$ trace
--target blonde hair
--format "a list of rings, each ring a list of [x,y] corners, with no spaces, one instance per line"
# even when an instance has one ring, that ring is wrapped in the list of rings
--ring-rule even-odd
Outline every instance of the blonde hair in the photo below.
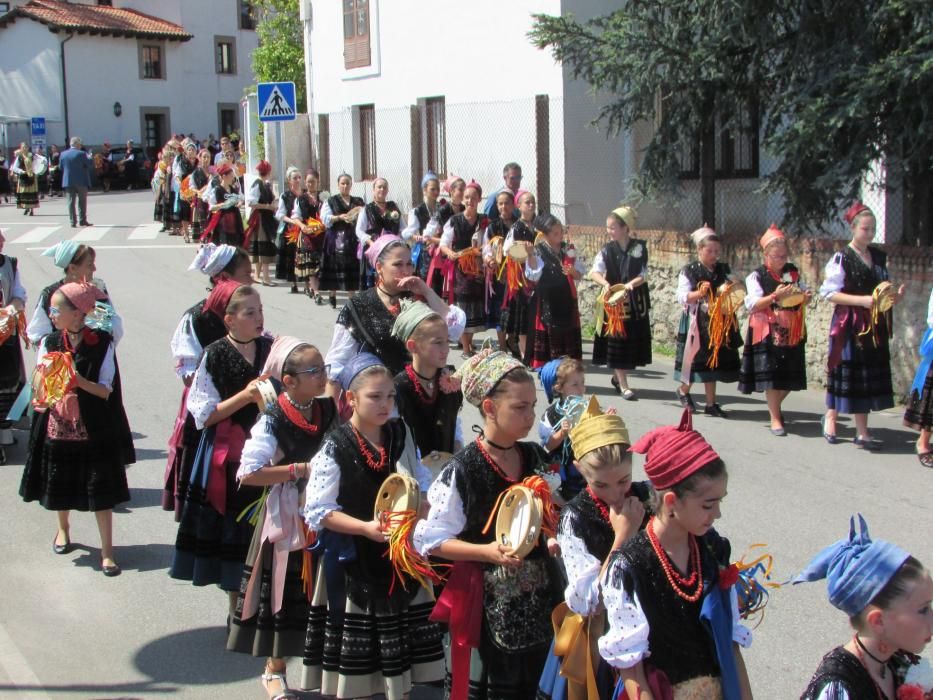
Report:
[[[619,465],[631,460],[631,455],[628,451],[630,446],[624,443],[616,443],[597,448],[576,459],[578,464],[585,477],[590,476],[594,473],[606,468]]]
[[[236,314],[242,305],[248,297],[259,296],[258,291],[249,286],[244,285],[237,288],[233,293],[225,309],[225,314]]]
[[[573,375],[577,373],[585,375],[585,371],[583,363],[579,360],[570,357],[566,357],[561,360],[556,371],[555,380],[553,386],[553,393],[557,396],[563,397],[562,388],[564,383]]]
[[[434,313],[426,317],[419,322],[409,337],[409,339],[419,342],[425,339],[429,332],[436,327],[443,327],[446,336],[446,331],[447,325],[445,320],[438,314]]]

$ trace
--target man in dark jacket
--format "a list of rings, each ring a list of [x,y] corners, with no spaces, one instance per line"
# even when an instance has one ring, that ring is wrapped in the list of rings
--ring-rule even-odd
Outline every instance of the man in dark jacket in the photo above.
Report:
[[[76,227],[79,222],[81,226],[91,226],[87,219],[87,193],[90,186],[90,177],[91,163],[87,155],[82,148],[82,140],[78,137],[72,137],[69,142],[70,146],[61,156],[60,161],[62,176],[62,185],[67,194],[67,201],[71,227]],[[76,200],[78,217],[75,210]]]

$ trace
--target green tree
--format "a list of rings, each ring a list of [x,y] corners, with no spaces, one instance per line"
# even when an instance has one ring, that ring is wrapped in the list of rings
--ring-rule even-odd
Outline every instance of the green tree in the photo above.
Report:
[[[299,19],[299,0],[251,0],[259,45],[252,55],[252,67],[257,82],[293,81],[295,84],[297,109],[299,113],[306,111],[306,85],[305,81],[302,25]]]
[[[574,78],[583,79],[610,98],[597,117],[615,133],[646,121],[656,127],[633,185],[637,194],[650,197],[677,192],[677,176],[684,153],[699,144],[704,219],[714,220],[713,144],[717,117],[724,129],[740,129],[739,117],[750,104],[756,106],[761,116],[764,149],[778,160],[777,169],[767,177],[765,188],[782,194],[788,224],[812,228],[837,215],[840,203],[854,195],[874,160],[883,158],[894,181],[906,174],[930,173],[933,144],[933,6],[928,0],[858,0],[842,3],[815,3],[810,0],[694,0],[688,3],[665,0],[628,0],[620,10],[582,22],[571,16],[536,15],[530,39],[538,48],[549,48]]]

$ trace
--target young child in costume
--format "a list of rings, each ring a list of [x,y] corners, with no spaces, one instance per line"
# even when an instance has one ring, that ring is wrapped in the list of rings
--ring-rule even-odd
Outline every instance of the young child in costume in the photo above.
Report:
[[[116,371],[113,336],[105,330],[88,328],[85,324],[86,317],[105,294],[91,284],[66,283],[51,294],[49,311],[55,330],[43,338],[38,351],[39,362],[69,358],[74,367],[74,378],[60,399],[34,414],[27,457],[19,492],[26,502],[37,500],[47,509],[57,511],[58,527],[52,546],[56,555],[71,552],[69,514],[71,510],[94,511],[101,539],[101,566],[105,576],[118,576],[121,571],[114,558],[112,538],[112,509],[116,505],[130,500],[125,471],[126,464],[133,462],[125,448],[132,440],[123,406],[113,388]],[[51,398],[57,392],[46,377],[45,388]]]
[[[535,236],[535,195],[525,190],[520,190],[514,197],[514,204],[519,212],[519,217],[511,226],[504,242],[503,251],[505,255],[505,295],[500,320],[501,331],[510,339],[518,337],[518,354],[520,358],[525,356],[527,346],[529,303],[532,287],[526,279],[522,263],[510,256],[509,252],[513,245],[524,247],[527,255],[533,251]]]
[[[711,527],[720,514],[720,503],[726,494],[727,476],[724,462],[692,425],[691,411],[685,408],[680,424],[652,429],[631,448],[634,453],[646,454],[645,471],[656,494],[655,514],[644,529],[613,553],[601,588],[610,628],[599,641],[600,656],[621,672],[619,694],[629,700],[660,700],[664,698],[703,698],[707,700],[749,700],[752,696],[739,645],[749,646],[752,634],[740,624],[735,581],[726,576],[731,545]]]
[[[923,651],[933,633],[933,579],[921,563],[898,546],[881,540],[871,540],[865,520],[859,515],[859,529],[857,533],[855,519],[851,518],[849,537],[839,541],[820,552],[800,575],[794,579],[794,583],[827,579],[830,603],[848,615],[855,634],[849,642],[832,650],[822,659],[801,700],[857,700],[881,698],[923,697],[922,693],[904,697],[899,691],[910,665],[917,662],[915,655]]]
[[[462,447],[463,438],[459,412],[462,406],[463,394],[450,376],[452,368],[446,364],[449,351],[448,327],[445,319],[423,302],[405,300],[392,328],[393,335],[403,342],[413,358],[395,378],[397,407],[399,415],[411,430],[421,455],[425,458],[436,452],[454,453]]]
[[[510,277],[507,273],[507,260],[504,256],[504,246],[515,220],[514,196],[510,190],[505,189],[496,194],[495,202],[499,216],[488,223],[483,238],[483,256],[485,265],[487,326],[496,330],[499,348],[506,349],[509,336],[501,324],[502,311],[506,301],[506,291]],[[513,274],[512,286],[517,285]]]
[[[534,698],[552,636],[550,613],[561,597],[559,574],[542,537],[524,560],[515,556],[510,548],[498,543],[488,526],[494,521],[499,498],[509,487],[541,474],[547,467],[547,456],[537,444],[521,441],[535,425],[535,387],[532,375],[509,353],[483,350],[458,369],[465,399],[478,408],[483,420],[483,434],[453,457],[430,488],[430,515],[415,528],[414,545],[423,556],[433,555],[455,563],[432,617],[450,626],[450,697],[454,700],[512,697],[527,699]],[[551,503],[544,501],[545,522],[554,516]],[[546,495],[549,488],[539,480]]]
[[[280,381],[283,390],[274,403],[261,415],[244,447],[237,478],[242,485],[271,487],[258,514],[227,642],[230,651],[268,657],[262,681],[271,698],[287,692],[285,657],[301,657],[304,651],[312,582],[308,531],[301,516],[301,503],[310,473],[310,463],[328,431],[336,424],[337,410],[333,400],[322,396],[326,385],[326,368],[318,348],[288,336],[279,336],[273,344],[261,375]]]
[[[594,395],[577,424],[570,432],[570,439],[577,454],[576,467],[586,480],[586,487],[562,508],[557,535],[568,582],[565,592],[566,605],[555,611],[555,625],[561,625],[556,639],[573,639],[573,630],[582,628],[572,645],[560,644],[549,658],[542,676],[538,697],[558,699],[566,696],[567,679],[558,673],[579,648],[588,650],[590,642],[605,632],[605,612],[601,601],[600,580],[608,564],[610,553],[620,547],[644,526],[646,513],[650,513],[650,486],[645,482],[633,483],[629,433],[621,417],[609,412],[603,413]],[[577,684],[579,692],[585,694],[588,688],[597,689],[601,698],[609,698],[612,688],[610,668],[597,657],[583,656],[588,660],[586,669],[587,683]],[[584,697],[571,690],[572,697]]]
[[[241,513],[260,497],[261,489],[255,486],[238,486],[236,480],[242,449],[258,415],[259,391],[256,384],[269,353],[272,340],[263,334],[263,315],[260,297],[255,289],[232,280],[223,280],[217,284],[205,302],[205,309],[223,317],[227,335],[206,347],[188,394],[187,407],[203,434],[191,472],[190,483],[181,514],[170,573],[173,578],[187,580],[198,586],[216,584],[229,593],[231,614],[235,606],[243,569],[254,527]]]
[[[916,372],[908,397],[908,403],[904,416],[904,425],[921,432],[916,445],[916,453],[922,466],[933,468],[933,453],[930,442],[933,431],[933,291],[932,289],[928,305],[927,328],[919,346],[920,363]]]
[[[353,412],[349,421],[331,432],[312,461],[304,514],[308,526],[317,532],[323,550],[316,578],[305,651],[302,687],[340,698],[362,698],[384,693],[386,700],[401,700],[409,695],[413,684],[437,682],[444,677],[442,634],[438,625],[428,621],[434,596],[408,576],[396,574],[387,556],[389,535],[381,521],[373,516],[376,498],[385,479],[401,467],[426,491],[431,476],[418,460],[416,448],[402,420],[391,418],[395,394],[392,374],[374,354],[360,353],[345,365],[339,378]]]

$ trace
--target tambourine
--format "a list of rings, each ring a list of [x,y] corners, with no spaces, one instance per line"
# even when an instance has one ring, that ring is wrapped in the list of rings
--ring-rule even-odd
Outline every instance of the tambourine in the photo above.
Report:
[[[521,485],[514,485],[507,490],[502,499],[496,518],[496,542],[509,548],[515,557],[524,558],[533,550],[541,534],[542,511],[540,502],[531,489]]]
[[[37,177],[42,177],[47,172],[48,166],[48,159],[41,155],[35,154],[33,157],[32,164],[33,174]]]
[[[389,475],[384,481],[378,490],[374,506],[374,520],[384,520],[383,514],[411,511],[416,514],[420,512],[421,502],[421,491],[420,486],[416,480],[407,474],[397,472]],[[387,521],[387,527],[391,527],[391,523]]]
[[[359,215],[363,208],[364,207],[358,206],[349,210],[346,215],[348,219],[351,223],[355,223]]]
[[[508,257],[519,263],[524,263],[528,257],[528,252],[525,246],[520,243],[516,242],[508,249]]]
[[[442,469],[453,456],[452,453],[441,451],[435,451],[423,457],[422,458],[422,463],[432,474],[436,478]]]
[[[189,175],[183,178],[180,183],[180,198],[184,201],[189,202],[193,200],[197,194],[196,190],[191,188],[190,181],[191,176]]]
[[[721,307],[724,313],[731,314],[734,310],[742,305],[747,295],[747,289],[745,283],[737,280],[724,283],[717,290],[716,296],[722,298],[724,302]]]
[[[780,308],[793,308],[801,305],[806,302],[806,298],[805,294],[798,286],[794,285],[791,289],[791,293],[776,302]]]
[[[271,380],[267,378],[257,382],[256,386],[259,392],[259,397],[255,400],[261,413],[265,412],[276,404],[278,399],[278,394]]]
[[[7,306],[0,309],[0,345],[4,344],[12,335],[19,333],[26,343],[28,348],[29,341],[25,334],[26,328],[26,320],[24,311],[9,311]]]
[[[488,243],[492,258],[496,265],[501,265],[504,259],[503,249],[504,241],[503,237],[499,236],[493,236]]]
[[[897,295],[896,287],[889,281],[883,281],[877,285],[872,294],[873,305],[873,309],[877,309],[878,313],[885,313],[891,310],[894,306]]]
[[[611,286],[605,291],[603,302],[606,307],[616,307],[620,309],[623,319],[628,320],[631,314],[630,304],[628,303],[630,292],[624,284],[616,284]]]

